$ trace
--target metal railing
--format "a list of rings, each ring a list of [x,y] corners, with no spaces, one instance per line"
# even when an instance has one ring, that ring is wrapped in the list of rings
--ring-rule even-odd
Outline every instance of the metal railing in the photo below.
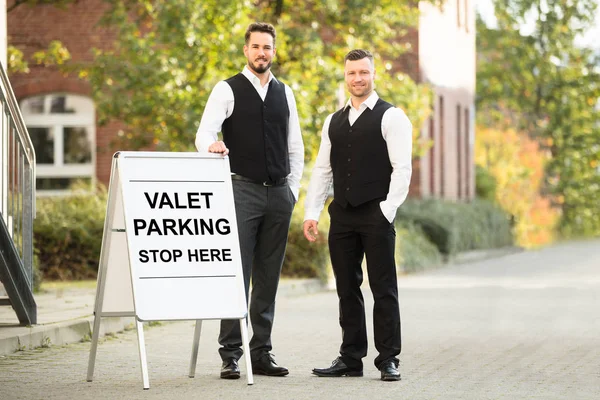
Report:
[[[2,281],[9,296],[10,302],[23,324],[22,314],[18,308],[24,306],[30,314],[33,309],[34,315],[27,318],[27,324],[35,323],[35,302],[33,302],[33,223],[35,216],[35,151],[4,67],[0,64],[0,162],[1,166],[0,177],[0,211],[2,222],[0,226],[4,235],[2,258],[4,266],[0,265]]]

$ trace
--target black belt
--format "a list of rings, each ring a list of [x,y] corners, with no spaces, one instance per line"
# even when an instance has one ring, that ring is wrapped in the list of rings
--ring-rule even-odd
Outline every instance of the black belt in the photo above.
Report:
[[[274,181],[262,181],[256,180],[240,175],[236,174],[232,174],[231,177],[232,180],[236,180],[241,181],[257,184],[268,187],[275,186],[281,186],[287,183],[287,178],[281,178]]]

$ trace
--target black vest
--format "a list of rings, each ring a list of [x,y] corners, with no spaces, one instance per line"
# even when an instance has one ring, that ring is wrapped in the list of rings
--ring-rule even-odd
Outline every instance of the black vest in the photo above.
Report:
[[[289,111],[284,84],[272,78],[264,102],[252,84],[243,74],[240,73],[226,80],[234,94],[234,109],[232,115],[224,121],[222,128],[223,140],[230,151],[229,155],[231,171],[258,181],[274,181],[286,177],[290,172],[288,149],[288,133]]]
[[[334,191],[334,201],[346,208],[348,203],[354,207],[378,198],[384,198],[388,195],[391,178],[392,168],[389,158],[386,142],[382,136],[381,125],[383,114],[394,105],[379,99],[373,109],[366,108],[351,127],[348,120],[349,107],[337,111],[331,118],[329,129],[329,135],[331,143],[330,160],[333,173]]]

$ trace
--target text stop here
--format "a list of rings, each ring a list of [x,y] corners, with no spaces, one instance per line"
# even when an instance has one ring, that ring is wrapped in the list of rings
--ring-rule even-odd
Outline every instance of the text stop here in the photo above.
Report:
[[[231,234],[231,224],[227,218],[133,218],[133,235],[138,236],[146,236],[150,237],[163,236],[225,236]],[[172,248],[170,249],[143,249],[138,252],[138,260],[142,263],[174,263],[181,261],[190,263],[221,262],[232,262],[232,250],[228,248],[192,248],[182,249]],[[188,192],[183,194],[164,192],[143,192],[145,201],[151,210],[191,210],[201,209],[210,210],[214,203],[214,192]]]

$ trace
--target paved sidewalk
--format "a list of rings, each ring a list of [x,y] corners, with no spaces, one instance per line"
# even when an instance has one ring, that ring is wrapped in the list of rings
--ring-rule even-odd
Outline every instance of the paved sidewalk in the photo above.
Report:
[[[90,339],[94,320],[93,314],[97,286],[89,287],[66,286],[66,288],[54,288],[46,289],[41,293],[35,295],[38,314],[38,324],[30,327],[20,326],[18,319],[13,309],[7,306],[0,307],[0,356],[11,354],[20,350],[28,350],[39,347],[48,347],[52,345],[60,345],[78,342]],[[296,296],[325,290],[326,286],[316,279],[309,279],[287,280],[281,280],[279,296]],[[134,318],[102,318],[100,336],[110,333],[120,332],[133,326]]]
[[[19,326],[19,322],[13,309],[7,306],[0,307],[0,356],[11,354],[17,351],[79,342],[88,339],[91,335],[94,320],[93,313],[95,302],[96,286],[80,287],[75,285],[65,285],[65,288],[51,288],[35,295],[38,313],[38,324],[31,327]],[[279,297],[296,296],[334,289],[334,281],[324,284],[316,279],[282,279],[278,293]],[[463,253],[456,256],[453,261],[456,264],[479,261],[502,256],[521,251],[515,247],[506,248],[482,250]],[[123,331],[128,328],[133,327],[134,318],[102,318],[100,336]],[[4,294],[4,290],[0,283],[0,294]],[[363,287],[367,287],[367,281]]]
[[[312,367],[327,367],[337,355],[341,334],[338,322],[338,306],[335,292],[326,290],[299,296],[282,295],[278,298],[276,321],[273,334],[273,349],[278,363],[291,369],[285,378],[255,376],[254,385],[248,387],[242,362],[242,379],[231,381],[219,379],[220,358],[217,351],[218,321],[206,321],[203,327],[195,379],[187,376],[192,346],[193,320],[147,326],[144,333],[151,390],[142,390],[139,354],[135,329],[102,340],[98,349],[93,382],[85,382],[90,349],[90,342],[18,352],[0,358],[0,396],[1,400],[160,399],[344,399],[376,399],[393,398],[417,400],[484,399],[596,400],[600,398],[600,239],[559,244],[539,251],[522,252],[503,257],[442,268],[399,278],[399,297],[401,305],[403,346],[400,362],[401,382],[381,382],[379,373],[372,364],[375,354],[371,327],[373,300],[367,285],[363,285],[369,333],[369,352],[364,361],[364,378],[318,378],[311,374]]]

